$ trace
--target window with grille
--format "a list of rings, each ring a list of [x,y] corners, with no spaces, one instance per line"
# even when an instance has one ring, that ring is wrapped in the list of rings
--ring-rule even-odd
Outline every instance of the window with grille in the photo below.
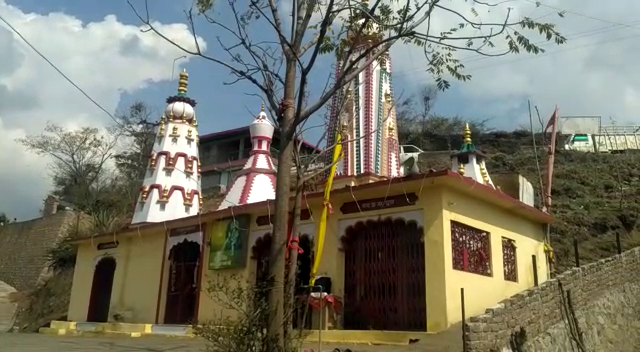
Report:
[[[451,220],[452,256],[453,257],[453,269],[486,276],[492,276],[491,259],[491,248],[490,235],[488,232]]]
[[[503,266],[504,274],[504,279],[507,281],[518,282],[517,271],[517,258],[515,241],[509,238],[502,237]]]

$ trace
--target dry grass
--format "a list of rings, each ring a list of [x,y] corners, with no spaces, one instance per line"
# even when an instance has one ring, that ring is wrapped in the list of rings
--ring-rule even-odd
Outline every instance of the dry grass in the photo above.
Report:
[[[73,270],[58,272],[38,288],[31,292],[18,294],[16,298],[19,306],[19,312],[14,328],[21,332],[35,332],[41,327],[46,326],[53,320],[65,320],[68,311],[71,287],[73,276]]]

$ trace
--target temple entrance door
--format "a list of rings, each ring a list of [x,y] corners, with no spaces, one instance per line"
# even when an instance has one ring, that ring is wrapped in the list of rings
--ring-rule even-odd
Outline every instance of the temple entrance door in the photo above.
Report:
[[[107,322],[109,315],[109,309],[113,285],[114,277],[116,266],[116,260],[112,257],[107,256],[99,260],[95,267],[91,291],[87,317],[87,322]]]
[[[345,266],[344,329],[363,330],[426,331],[426,297],[425,256],[423,238],[423,229],[414,221],[387,218],[379,220],[370,220],[348,227],[342,241],[344,249]]]
[[[164,320],[164,324],[193,324],[196,317],[196,311],[198,295],[198,279],[201,250],[200,245],[196,242],[191,241],[185,240],[172,247],[169,253],[169,272]]]

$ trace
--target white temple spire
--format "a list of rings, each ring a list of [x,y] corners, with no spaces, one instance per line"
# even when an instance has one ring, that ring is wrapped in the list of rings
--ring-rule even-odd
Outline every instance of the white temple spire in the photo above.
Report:
[[[460,175],[471,178],[480,183],[493,187],[495,187],[487,171],[485,161],[487,157],[479,150],[475,146],[472,142],[470,126],[466,123],[464,134],[463,144],[458,152],[452,154],[452,170],[458,172]]]
[[[146,174],[134,212],[132,224],[168,221],[197,214],[202,204],[200,177],[200,167],[198,151],[198,137],[197,123],[194,109],[196,102],[187,96],[188,75],[186,70],[180,74],[178,94],[167,99],[167,106],[162,117]]]
[[[252,148],[249,158],[242,169],[237,174],[236,178],[218,209],[223,209],[229,207],[264,201],[270,199],[275,199],[276,169],[271,154],[271,146],[274,130],[274,126],[270,123],[264,110],[264,105],[263,103],[261,111],[250,126],[250,131],[252,144]]]

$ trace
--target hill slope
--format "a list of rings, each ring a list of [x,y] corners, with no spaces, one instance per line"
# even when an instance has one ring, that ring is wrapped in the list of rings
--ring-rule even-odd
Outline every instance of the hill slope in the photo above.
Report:
[[[552,245],[556,254],[557,264],[556,271],[561,272],[574,265],[573,238],[578,239],[581,264],[610,256],[616,252],[616,233],[620,234],[623,250],[640,245],[640,233],[637,228],[640,211],[640,155],[635,153],[615,154],[604,154],[586,153],[558,150],[556,154],[554,178],[552,193],[553,199],[552,212],[557,221],[552,227],[551,232]],[[536,159],[529,132],[518,131],[510,133],[500,132],[481,135],[473,138],[477,146],[491,157],[487,163],[488,173],[511,172],[518,172],[527,178],[533,185],[536,191],[536,202],[540,201],[540,183],[536,163]],[[427,154],[422,155],[420,162],[421,169],[450,167],[448,154]],[[429,145],[446,149],[448,143],[447,138],[434,136]],[[546,161],[546,152],[538,147],[538,159],[541,170],[544,176]],[[460,145],[460,136],[454,136],[451,145]],[[541,135],[537,135],[538,145],[542,145]]]

